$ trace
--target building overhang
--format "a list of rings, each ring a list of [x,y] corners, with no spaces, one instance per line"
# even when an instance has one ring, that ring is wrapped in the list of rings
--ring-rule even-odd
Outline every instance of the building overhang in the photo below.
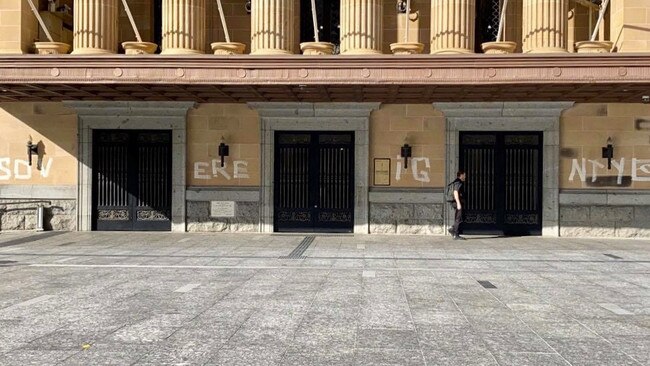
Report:
[[[95,56],[40,56],[32,55],[0,56],[0,101],[121,100],[220,102],[250,102],[254,101],[428,103],[434,102],[519,101],[640,102],[642,95],[650,95],[650,54],[621,54],[489,55],[474,55],[354,56],[307,57],[299,55],[274,57],[249,55],[222,57],[212,55],[178,56],[153,55],[132,57],[121,55]]]

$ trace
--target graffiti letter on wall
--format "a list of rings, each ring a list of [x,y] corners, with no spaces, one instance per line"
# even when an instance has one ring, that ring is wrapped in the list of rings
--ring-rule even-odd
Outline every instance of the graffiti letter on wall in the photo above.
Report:
[[[50,170],[52,165],[53,160],[52,159],[48,159],[48,162],[43,166],[42,166],[40,171],[41,175],[43,178],[47,178],[49,175]]]
[[[401,156],[398,155],[396,159],[396,181],[400,181],[403,167],[402,166],[402,160]]]
[[[573,181],[576,173],[579,175],[579,178],[583,183],[586,179],[586,159],[582,158],[582,164],[578,166],[578,160],[573,158],[571,172],[569,177],[569,181]]]
[[[411,160],[411,168],[414,180],[425,183],[430,182],[429,172],[428,171],[430,168],[430,161],[428,157],[412,157]],[[397,163],[395,177],[396,181],[400,181],[401,179],[403,169],[403,165],[402,163],[403,159],[399,154],[396,158]],[[420,162],[424,162],[425,169],[420,169],[419,164]]]
[[[236,179],[240,178],[242,179],[246,179],[250,178],[247,168],[248,163],[245,161],[234,161],[233,164],[234,165],[233,176]]]
[[[617,184],[620,185],[622,184],[624,170],[625,168],[625,158],[621,158],[619,163],[616,160],[612,160],[612,166],[617,169],[618,173],[617,180]]]
[[[425,157],[419,157],[415,158],[412,158],[412,170],[415,181],[426,182],[430,182],[430,178],[428,172],[430,168],[430,163],[429,158]],[[418,170],[418,163],[423,160],[426,170]]]
[[[210,177],[207,173],[206,170],[209,166],[209,164],[204,162],[195,162],[194,167],[194,178],[197,179],[210,179]]]
[[[605,165],[597,161],[593,160],[590,159],[589,161],[592,165],[592,177],[591,181],[596,183],[598,172],[597,168],[605,168]]]
[[[15,159],[13,162],[13,172],[11,168],[12,165],[11,158],[5,157],[7,158],[0,158],[0,181],[10,180],[12,178],[18,180],[28,180],[32,179],[33,171],[32,167],[27,160]],[[40,176],[43,178],[48,178],[53,163],[53,159],[46,159],[40,169]]]
[[[0,158],[0,180],[9,180],[11,177],[11,171],[9,167],[10,165],[10,158]]]
[[[644,159],[638,159],[634,158],[632,161],[632,181],[643,181],[645,182],[650,181],[650,160]],[[640,172],[649,176],[639,176],[639,172]]]
[[[31,179],[31,168],[28,163],[27,161],[23,160],[16,159],[14,162],[14,178],[17,179],[26,180]],[[24,167],[24,172],[21,172],[21,166]]]
[[[212,162],[212,172],[214,177],[216,178],[219,176],[219,172],[225,178],[228,180],[232,179],[231,178],[230,174],[226,171],[227,165],[225,161],[223,167],[221,167],[220,161],[216,160],[218,159],[213,159]]]

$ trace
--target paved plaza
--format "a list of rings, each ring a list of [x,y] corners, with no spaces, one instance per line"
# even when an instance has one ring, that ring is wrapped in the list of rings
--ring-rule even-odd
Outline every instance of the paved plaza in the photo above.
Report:
[[[0,365],[436,365],[650,365],[650,241],[478,237],[462,242],[443,237],[405,236],[327,236],[246,234],[62,233],[0,233]]]

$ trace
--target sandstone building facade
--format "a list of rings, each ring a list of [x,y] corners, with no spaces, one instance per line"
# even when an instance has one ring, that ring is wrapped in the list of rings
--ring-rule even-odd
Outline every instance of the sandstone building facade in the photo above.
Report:
[[[26,0],[0,1],[0,230],[29,230],[38,227],[37,207],[43,207],[43,227],[54,230],[157,230],[221,232],[335,232],[445,235],[451,217],[444,190],[460,167],[468,172],[468,228],[474,232],[553,236],[650,237],[650,0],[589,1],[585,0],[510,0],[502,18],[502,0],[411,0],[408,13],[402,0],[316,1],[319,43],[315,43],[310,0],[221,0],[230,39],[226,39],[216,0],[128,0],[135,30],[121,0],[33,1],[52,38],[50,42]]]

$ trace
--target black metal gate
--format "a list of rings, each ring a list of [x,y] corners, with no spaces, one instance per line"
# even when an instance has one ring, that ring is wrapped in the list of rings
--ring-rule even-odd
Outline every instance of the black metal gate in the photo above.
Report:
[[[300,231],[353,232],[354,187],[354,132],[275,132],[274,227],[276,231]]]
[[[543,136],[541,132],[460,132],[460,165],[467,173],[465,188],[466,196],[464,233],[496,233],[510,235],[541,235],[542,205],[542,180]]]
[[[166,231],[171,229],[171,168],[172,159],[171,131],[107,130],[94,130],[93,138],[93,230],[133,230]]]

